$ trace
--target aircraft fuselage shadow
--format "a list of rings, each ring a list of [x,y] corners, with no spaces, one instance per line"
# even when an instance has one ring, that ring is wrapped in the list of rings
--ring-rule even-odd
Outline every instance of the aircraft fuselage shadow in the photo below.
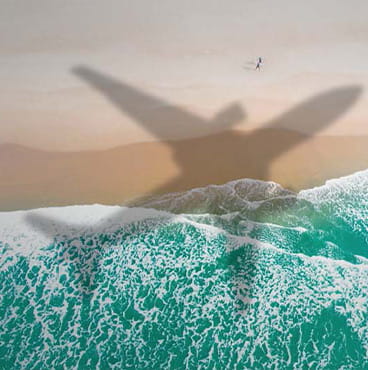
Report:
[[[230,129],[244,118],[245,114],[241,106],[235,103],[226,108],[211,120],[207,121],[193,114],[146,93],[132,86],[84,66],[79,66],[73,69],[74,74],[99,91],[111,103],[134,120],[161,141],[167,145],[179,170],[179,175],[160,186],[151,190],[149,194],[163,194],[167,192],[182,190],[210,183],[214,178],[224,182],[243,177],[249,177],[259,179],[268,179],[269,169],[272,162],[283,153],[298,145],[333,123],[345,112],[349,109],[358,98],[362,90],[359,86],[345,86],[325,91],[307,100],[267,123],[260,129],[247,134]],[[63,223],[59,220],[42,217],[36,214],[29,213],[26,218],[33,228],[60,242],[60,236],[54,234],[54,229],[49,225],[57,225],[62,228],[69,228],[83,232],[79,225]],[[95,176],[101,176],[100,170],[107,172],[114,168],[102,159],[106,152],[93,152],[90,158],[86,154],[83,160],[93,169],[94,160],[98,168]],[[190,132],[193,128],[203,136],[199,138],[170,142],[167,138],[177,129],[176,122],[181,122],[181,132]],[[129,210],[121,210],[110,216],[106,222],[101,222],[93,226],[93,233],[103,233],[112,221],[117,223],[124,218],[124,213]],[[170,117],[170,124],[160,122],[160,117],[152,118],[152,111],[145,108],[158,105],[171,106],[167,113]],[[270,145],[273,130],[279,130],[286,127],[291,128],[296,131],[285,131],[285,137]],[[81,275],[88,275],[91,265],[99,265],[97,253],[92,256],[93,261],[84,267],[80,263]],[[129,168],[118,168],[125,178],[131,173]],[[68,156],[71,164],[73,161],[73,154],[58,154],[54,154],[60,161],[60,156]],[[210,135],[208,134],[219,129],[228,130],[226,133]],[[83,281],[80,288],[85,292],[88,288]],[[307,134],[303,135],[295,132],[302,129]],[[85,172],[85,178],[91,178],[91,173]],[[58,163],[56,159],[54,164],[49,163],[49,168]],[[106,182],[108,190],[108,177],[102,179]],[[136,199],[135,204],[143,203]],[[251,160],[257,155],[257,161]],[[59,168],[54,166],[56,173]],[[84,253],[81,249],[78,254]],[[116,169],[120,163],[116,163]],[[197,181],[192,179],[202,179]]]

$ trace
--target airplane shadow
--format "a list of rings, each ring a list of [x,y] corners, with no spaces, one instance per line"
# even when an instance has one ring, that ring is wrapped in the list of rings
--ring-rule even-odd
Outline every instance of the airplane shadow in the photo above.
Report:
[[[265,124],[262,128],[250,133],[240,133],[231,128],[246,117],[242,107],[237,103],[231,104],[209,121],[203,119],[187,111],[171,105],[159,98],[154,97],[128,84],[85,66],[74,67],[72,72],[98,91],[111,103],[134,120],[170,148],[174,161],[180,169],[180,175],[161,186],[152,190],[151,194],[164,194],[180,188],[187,178],[201,178],[201,172],[205,167],[209,179],[222,170],[228,180],[239,178],[238,173],[234,173],[232,168],[252,168],[259,178],[267,178],[271,163],[283,153],[298,145],[332,123],[352,106],[362,92],[362,87],[354,85],[331,89],[314,96]],[[85,232],[84,226],[68,223],[30,212],[26,217],[27,222],[34,228],[51,238],[63,248],[62,258],[70,263],[74,263],[76,269],[80,271],[79,287],[84,297],[91,297],[97,284],[91,280],[92,272],[100,267],[100,251],[94,251],[87,245],[71,247],[63,236],[55,235],[55,227],[73,230],[81,235]],[[107,219],[94,225],[90,231],[91,234],[103,234],[114,223],[118,224],[129,210],[119,210]],[[307,135],[291,134],[288,139],[276,141],[267,146],[270,131],[279,129],[291,126],[295,130],[302,129]],[[184,133],[193,130],[202,135],[210,135],[192,140],[189,148],[186,140],[177,141],[169,140],[171,134],[178,131],[178,121],[182,125],[180,129]],[[252,161],[254,146],[263,143],[262,156],[256,161]],[[220,136],[210,134],[217,130],[228,130]],[[152,107],[163,106],[168,108],[156,112]],[[144,207],[143,198],[129,205],[139,204]],[[244,177],[253,173],[244,171]],[[76,258],[71,259],[72,254]]]

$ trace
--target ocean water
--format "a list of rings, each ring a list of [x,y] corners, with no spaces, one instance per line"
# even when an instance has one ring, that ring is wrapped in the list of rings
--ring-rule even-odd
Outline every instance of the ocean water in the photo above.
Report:
[[[0,213],[0,367],[6,369],[62,369],[66,368],[169,369],[368,369],[368,170],[344,178],[328,181],[324,186],[296,193],[283,189],[278,184],[251,180],[240,180],[219,186],[211,186],[153,199],[140,208],[109,207],[100,205],[80,206]]]

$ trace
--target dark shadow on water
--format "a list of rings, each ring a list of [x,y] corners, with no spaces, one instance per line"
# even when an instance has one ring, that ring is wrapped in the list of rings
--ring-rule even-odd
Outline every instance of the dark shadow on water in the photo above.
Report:
[[[79,66],[73,69],[74,74],[99,91],[107,100],[133,119],[146,130],[155,135],[158,140],[163,141],[170,147],[174,159],[181,174],[159,188],[153,190],[151,194],[163,194],[171,191],[181,184],[188,177],[201,176],[199,170],[193,169],[193,163],[197,163],[196,168],[205,168],[210,173],[216,173],[220,170],[227,171],[227,164],[242,163],[241,159],[246,155],[251,166],[253,167],[251,154],[246,151],[256,142],[262,141],[266,129],[278,129],[288,127],[296,130],[301,129],[308,135],[294,135],[286,141],[280,140],[271,146],[264,148],[262,158],[257,159],[257,170],[261,178],[266,178],[271,164],[274,159],[333,123],[352,106],[363,90],[358,86],[345,86],[321,92],[267,123],[259,130],[249,133],[236,132],[230,128],[246,117],[240,104],[235,103],[227,107],[218,114],[212,120],[208,121],[178,107],[173,106],[134,87],[85,66]],[[30,225],[55,241],[65,251],[60,255],[71,264],[75,261],[74,266],[79,272],[79,286],[85,296],[91,296],[97,284],[93,281],[92,271],[98,271],[101,251],[94,251],[87,245],[71,248],[66,239],[56,234],[54,226],[68,230],[74,230],[76,235],[82,235],[86,230],[79,224],[67,223],[31,212],[26,217]],[[220,151],[223,144],[216,139],[209,143],[207,138],[190,141],[192,145],[189,151],[185,141],[171,141],[167,139],[178,130],[177,123],[181,125],[181,133],[194,131],[202,135],[207,135],[214,131],[228,129],[222,139],[230,150]],[[118,224],[129,210],[123,210],[111,215],[107,219],[93,226],[88,234],[109,234],[105,231],[114,223]],[[227,176],[229,180],[236,179],[229,168]],[[168,107],[156,111],[154,107]],[[133,204],[145,204],[138,200]],[[248,290],[253,289],[249,285]],[[207,140],[206,145],[202,143]]]

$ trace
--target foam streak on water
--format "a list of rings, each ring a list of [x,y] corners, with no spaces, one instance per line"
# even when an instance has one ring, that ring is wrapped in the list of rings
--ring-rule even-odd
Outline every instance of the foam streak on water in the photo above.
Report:
[[[239,180],[220,186],[211,186],[152,199],[141,208],[110,207],[97,205],[43,209],[30,211],[0,213],[0,368],[56,368],[196,368],[359,369],[368,368],[368,170],[348,177],[327,182],[324,186],[295,194],[275,184],[252,180]],[[32,224],[30,215],[42,216],[47,222],[45,235]],[[74,222],[75,227],[67,227],[59,221]],[[97,226],[103,223],[106,227],[102,230]]]

